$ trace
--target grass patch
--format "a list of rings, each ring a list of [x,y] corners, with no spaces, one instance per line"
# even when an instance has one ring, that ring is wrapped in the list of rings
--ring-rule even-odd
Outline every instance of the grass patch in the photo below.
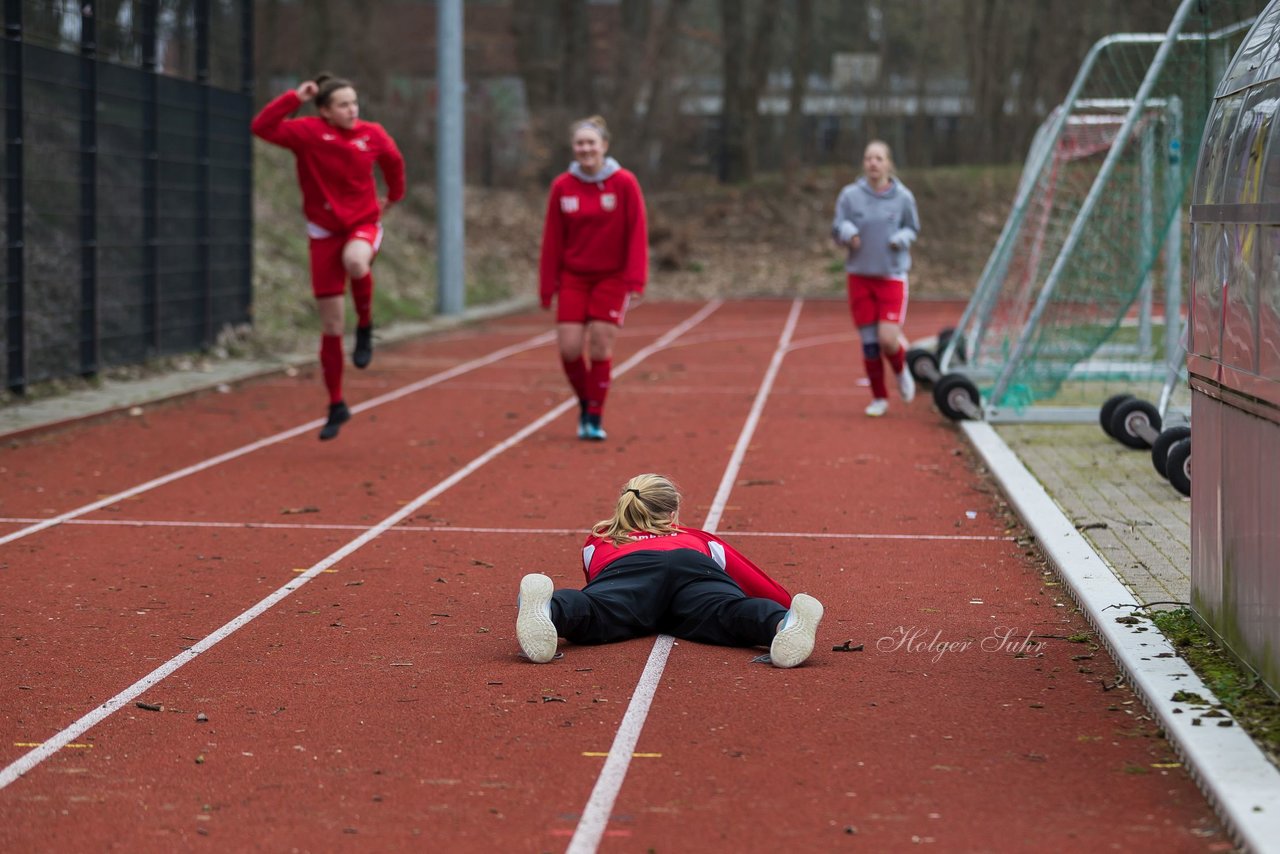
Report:
[[[1280,766],[1280,702],[1255,675],[1244,669],[1229,653],[1222,649],[1194,618],[1187,608],[1152,612],[1150,618],[1215,695],[1226,709],[1254,740],[1273,763]]]

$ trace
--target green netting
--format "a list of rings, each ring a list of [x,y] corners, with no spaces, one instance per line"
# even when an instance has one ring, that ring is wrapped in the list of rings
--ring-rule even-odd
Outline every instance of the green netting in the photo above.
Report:
[[[1186,384],[1176,381],[1182,358],[1183,309],[1184,197],[1194,173],[1201,137],[1216,84],[1264,2],[1237,0],[1183,0],[1167,34],[1118,34],[1099,41],[1086,59],[1065,102],[1050,115],[1032,143],[1015,204],[962,321],[959,335],[942,357],[944,371],[959,361],[981,386],[989,409],[1022,410],[1028,407],[1099,407],[1111,394],[1124,393],[1165,400]]]

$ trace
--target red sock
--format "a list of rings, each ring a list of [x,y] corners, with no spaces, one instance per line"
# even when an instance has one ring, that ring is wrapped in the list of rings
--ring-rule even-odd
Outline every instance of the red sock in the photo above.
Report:
[[[325,386],[328,390],[331,404],[342,401],[343,348],[342,337],[338,335],[322,335],[321,341],[320,358]]]
[[[588,370],[587,388],[587,413],[597,415],[602,413],[606,397],[611,384],[611,360],[602,360],[600,361],[593,361]]]
[[[352,279],[351,283],[354,306],[357,316],[358,326],[367,328],[372,325],[371,315],[373,287],[374,287],[372,272],[358,279]]]
[[[905,366],[905,353],[904,348],[900,347],[892,353],[886,353],[885,355],[895,375],[896,374],[901,374]]]
[[[863,358],[867,377],[869,379],[874,399],[887,399],[887,389],[884,374],[884,365],[880,358],[873,360]]]
[[[587,367],[584,359],[580,355],[572,360],[566,360],[562,355],[562,363],[564,371],[577,397],[581,400],[587,397],[586,389],[587,381]]]

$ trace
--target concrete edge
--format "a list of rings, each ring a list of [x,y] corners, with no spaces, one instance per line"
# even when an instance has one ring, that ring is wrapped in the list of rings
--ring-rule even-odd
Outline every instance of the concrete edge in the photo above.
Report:
[[[1156,716],[1194,779],[1238,843],[1255,852],[1280,852],[1280,773],[1239,725],[1220,726],[1231,718],[1197,718],[1209,708],[1171,700],[1175,691],[1194,692],[1216,707],[1218,700],[1162,634],[1148,624],[1133,625],[1116,622],[1116,617],[1131,614],[1138,602],[1109,566],[1077,530],[1045,490],[988,423],[967,421],[961,427],[1023,520],[1033,533],[1084,613],[1150,711]]]
[[[104,381],[100,388],[69,393],[30,403],[20,403],[0,409],[0,441],[27,438],[49,430],[61,429],[83,421],[104,417],[140,406],[170,402],[223,387],[269,376],[318,361],[314,353],[290,353],[273,360],[255,359],[233,359],[217,363],[208,371],[172,372],[163,376],[139,380]],[[453,329],[475,322],[525,311],[538,306],[535,297],[516,297],[496,303],[477,307],[454,316],[438,316],[426,321],[397,323],[376,329],[377,340],[383,343],[393,343]]]

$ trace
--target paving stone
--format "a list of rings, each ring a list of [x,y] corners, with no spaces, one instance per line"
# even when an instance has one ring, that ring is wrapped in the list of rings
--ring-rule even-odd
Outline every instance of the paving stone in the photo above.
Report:
[[[1128,449],[1105,435],[1097,425],[1000,424],[996,431],[1044,487],[1068,517],[1141,602],[1187,602],[1190,597],[1190,502],[1156,474],[1149,452]]]

